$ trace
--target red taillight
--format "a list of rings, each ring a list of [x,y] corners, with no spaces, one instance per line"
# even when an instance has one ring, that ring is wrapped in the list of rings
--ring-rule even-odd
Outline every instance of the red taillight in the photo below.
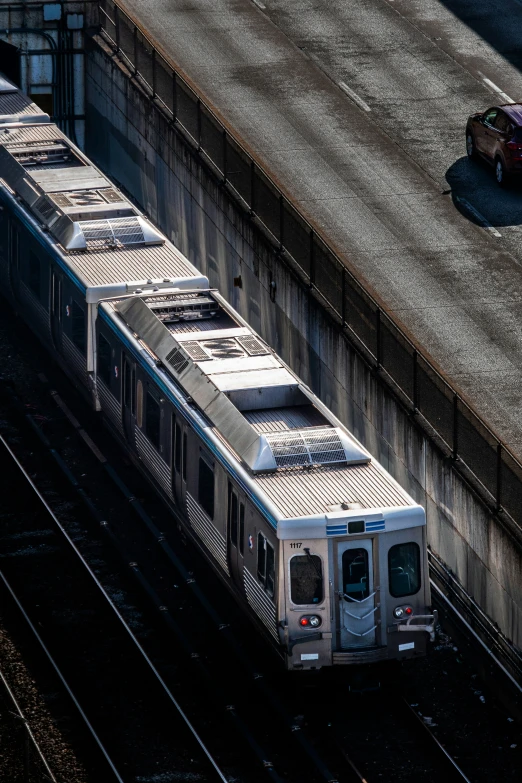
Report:
[[[522,144],[512,141],[508,142],[507,142],[506,146],[511,150],[521,153],[522,153]]]
[[[405,610],[405,614],[410,615],[413,613],[413,609],[410,607],[406,607]]]
[[[301,627],[302,626],[308,626],[310,622],[308,618],[306,617],[302,617],[300,620]]]

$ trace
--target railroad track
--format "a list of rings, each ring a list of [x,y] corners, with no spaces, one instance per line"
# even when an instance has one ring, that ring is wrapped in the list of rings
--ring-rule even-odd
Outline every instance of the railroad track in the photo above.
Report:
[[[49,781],[49,783],[59,783],[52,770],[52,766],[34,733],[29,722],[26,718],[17,698],[1,668],[0,670],[0,712],[2,716],[3,728],[2,734],[4,743],[8,746],[3,754],[3,767],[8,767],[13,781],[22,780],[28,781],[35,778]]]
[[[51,370],[54,381],[64,390],[68,405],[42,375],[38,403],[29,408],[19,404],[17,415],[39,434],[42,448],[68,477],[70,488],[90,514],[88,541],[97,537],[111,545],[153,611],[165,633],[155,652],[167,670],[174,669],[178,699],[185,705],[199,700],[200,714],[210,708],[210,701],[220,711],[221,722],[228,727],[222,735],[221,752],[230,778],[243,781],[267,779],[294,781],[376,781],[376,769],[367,769],[358,754],[357,744],[343,719],[332,719],[331,731],[319,726],[314,716],[316,697],[302,703],[296,693],[302,689],[280,667],[260,640],[223,588],[217,598],[215,581],[190,548],[181,546],[176,536],[165,535],[165,509],[160,500],[144,487],[144,482],[96,418],[85,409],[57,371]],[[419,739],[419,760],[426,762],[425,739]],[[193,682],[198,682],[205,695],[195,699]],[[229,749],[231,736],[236,749]],[[375,710],[373,731],[381,731],[375,723]],[[243,754],[241,764],[234,756]],[[322,715],[330,713],[328,703]],[[60,445],[60,455],[53,445]],[[393,770],[393,747],[390,756]]]
[[[233,724],[236,734],[245,741],[264,774],[274,780],[302,780],[303,771],[287,761],[298,752],[314,769],[308,768],[306,780],[321,780],[331,783],[338,781],[371,783],[372,778],[360,772],[365,766],[353,760],[353,742],[348,735],[342,736],[342,727],[335,725],[334,738],[323,738],[321,730],[310,733],[303,730],[303,721],[292,717],[276,691],[253,663],[247,650],[211,602],[179,555],[174,550],[135,496],[130,491],[59,395],[52,390],[50,394],[62,416],[61,425],[67,423],[87,446],[101,469],[120,492],[134,516],[143,523],[143,530],[151,539],[144,538],[138,548],[150,548],[153,542],[168,562],[177,570],[177,590],[181,585],[192,601],[185,606],[193,617],[198,604],[215,632],[227,649],[217,656],[209,651],[208,640],[196,639],[194,631],[184,626],[168,608],[168,597],[155,586],[148,573],[143,573],[137,560],[133,559],[121,530],[101,519],[95,504],[80,486],[49,441],[40,431],[41,417],[29,415],[28,420],[58,464],[68,475],[70,483],[80,494],[90,511],[101,523],[101,530],[124,562],[175,641],[171,648],[185,653],[184,665],[197,672],[197,677],[215,700],[226,706],[226,715]],[[277,717],[281,729],[287,733],[288,741],[281,746],[271,741],[271,753],[255,738],[266,733],[266,727],[252,719],[251,710],[233,682],[238,679],[226,651],[232,654],[245,678],[238,683],[248,683],[251,691],[257,691],[258,699],[270,706],[272,720]],[[219,672],[228,685],[224,688],[220,683]],[[248,714],[249,723],[245,723],[241,713]],[[196,625],[205,625],[201,616]]]
[[[347,693],[334,710],[330,704],[317,704],[317,712],[327,712],[330,717],[326,729],[322,726],[324,742],[337,749],[345,758],[347,766],[352,770],[353,779],[361,783],[373,783],[378,780],[395,781],[420,781],[427,783],[470,783],[470,779],[438,739],[430,727],[431,719],[425,720],[394,686],[384,685],[381,691],[364,695]]]
[[[185,682],[175,682],[180,701],[192,708],[199,699],[199,713],[207,712],[207,700],[221,706],[220,722],[224,714],[236,738],[234,749],[226,751],[226,735],[218,743],[223,768],[228,769],[232,778],[244,781],[270,778],[275,781],[302,779],[305,773],[308,780],[336,783],[338,777],[318,754],[290,713],[284,708],[278,695],[271,689],[244,650],[244,646],[211,603],[190,570],[97,447],[58,395],[53,391],[51,395],[61,414],[56,423],[63,439],[79,435],[78,444],[86,444],[99,469],[95,481],[100,491],[94,498],[81,486],[58,451],[52,447],[43,430],[52,431],[52,419],[32,406],[30,414],[20,401],[10,394],[11,408],[9,416],[25,420],[62,473],[99,528],[102,538],[110,543],[153,608],[169,635],[156,645],[155,654],[168,669],[174,667]],[[145,563],[142,571],[136,554],[153,548],[164,561],[163,567],[156,561]],[[172,577],[172,565],[176,570],[176,590],[187,594],[184,598],[163,587]],[[111,497],[106,516],[99,510],[100,496]],[[257,693],[260,704],[252,703],[252,693]],[[230,652],[234,654],[235,665],[230,667]],[[130,533],[128,526],[131,517],[135,523]],[[111,503],[115,523],[110,525]],[[184,615],[169,609],[174,604]],[[267,726],[275,721],[276,725],[268,733]],[[78,443],[69,447],[76,455]],[[270,733],[266,744],[259,739]],[[17,430],[15,439],[23,438]],[[200,611],[194,620],[196,606]],[[243,766],[237,759],[243,755]],[[245,683],[252,689],[245,692]],[[115,489],[120,494],[114,499]],[[170,652],[165,655],[165,644]],[[193,619],[186,623],[187,615]]]
[[[103,780],[121,782],[138,777],[184,769],[208,781],[228,781],[222,772],[122,616],[5,440],[0,435],[0,466],[5,488],[2,499],[2,552],[0,578],[75,706],[97,751],[94,775],[103,769]]]

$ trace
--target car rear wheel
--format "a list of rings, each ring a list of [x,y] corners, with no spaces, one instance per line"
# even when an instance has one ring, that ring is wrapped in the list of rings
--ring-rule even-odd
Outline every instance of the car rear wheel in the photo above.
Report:
[[[500,157],[497,157],[495,161],[495,175],[497,183],[500,187],[505,187],[508,181],[508,177],[503,162]]]
[[[469,159],[475,159],[477,156],[474,138],[471,132],[466,133],[466,147],[467,155]]]

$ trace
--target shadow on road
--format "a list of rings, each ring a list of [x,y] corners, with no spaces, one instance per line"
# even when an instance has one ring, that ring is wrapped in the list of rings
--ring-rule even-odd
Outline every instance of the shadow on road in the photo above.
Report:
[[[522,225],[522,175],[518,180],[514,180],[504,189],[499,187],[496,182],[493,169],[485,160],[471,161],[464,155],[453,163],[446,173],[446,179],[456,208],[470,221],[480,226],[483,222],[462,201],[463,198],[469,204],[494,227]]]

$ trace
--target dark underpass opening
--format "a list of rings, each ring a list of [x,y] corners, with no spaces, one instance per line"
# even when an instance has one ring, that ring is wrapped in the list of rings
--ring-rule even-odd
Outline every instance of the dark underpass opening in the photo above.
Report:
[[[14,82],[17,86],[21,86],[20,59],[20,50],[16,46],[0,40],[0,70],[10,81]]]

